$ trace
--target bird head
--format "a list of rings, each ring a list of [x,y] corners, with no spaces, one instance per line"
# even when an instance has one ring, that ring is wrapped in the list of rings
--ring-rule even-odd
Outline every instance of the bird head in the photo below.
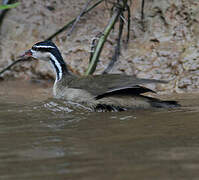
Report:
[[[55,53],[59,52],[59,51],[56,46],[52,41],[41,41],[43,42],[39,42],[33,45],[31,49],[28,50],[21,56],[26,58],[31,57],[36,59],[45,60],[45,61],[50,60],[50,56]]]

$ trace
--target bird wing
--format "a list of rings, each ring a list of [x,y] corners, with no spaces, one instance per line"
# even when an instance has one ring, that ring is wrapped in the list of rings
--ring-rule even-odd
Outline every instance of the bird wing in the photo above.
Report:
[[[84,76],[73,79],[68,85],[69,88],[83,89],[87,91],[96,97],[104,96],[105,95],[111,93],[119,92],[122,93],[135,94],[139,94],[147,92],[155,92],[150,89],[140,86],[142,85],[152,83],[168,83],[165,81],[161,80],[149,79],[145,79],[137,78],[134,76],[118,74],[108,74],[104,75],[96,75]]]

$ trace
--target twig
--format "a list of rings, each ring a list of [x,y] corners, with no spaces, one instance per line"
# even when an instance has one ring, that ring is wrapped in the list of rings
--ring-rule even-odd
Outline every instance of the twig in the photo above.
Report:
[[[116,8],[116,9],[111,18],[107,26],[104,31],[102,36],[100,38],[96,47],[96,49],[92,57],[92,59],[86,72],[85,75],[87,75],[91,74],[95,71],[97,63],[99,59],[100,54],[103,48],[105,42],[110,32],[113,28],[118,19],[118,17],[120,14],[121,10],[120,8]]]
[[[120,22],[118,35],[117,44],[115,48],[115,50],[111,60],[107,67],[104,71],[103,74],[107,74],[112,68],[117,60],[118,60],[120,53],[120,46],[121,48],[120,44],[123,30],[124,22],[125,21],[121,18],[123,15],[123,13],[121,13],[120,18]]]
[[[56,32],[47,38],[46,40],[51,40],[56,36],[65,30],[72,24],[75,22],[76,18],[73,19],[60,29]],[[90,11],[97,6],[102,2],[105,0],[98,0],[95,4],[90,7],[85,11],[82,13],[82,16]]]
[[[141,20],[144,21],[144,12],[145,0],[142,0],[141,9]]]
[[[115,46],[115,50],[111,60],[107,67],[104,71],[103,74],[107,74],[113,67],[115,63],[119,58],[120,54],[121,44],[120,46],[123,31],[124,23],[125,25],[126,21],[124,17],[124,13],[122,11],[120,17],[119,33],[118,31],[117,45]],[[130,16],[131,18],[130,8],[128,4],[127,5],[127,1],[124,1],[123,8],[125,10],[127,10],[127,32],[125,44],[127,45],[129,40],[130,34],[130,21],[131,23]]]
[[[91,42],[90,53],[89,63],[91,63],[92,58],[96,48],[98,42],[100,38],[103,34],[101,32],[98,34],[93,38],[92,38]]]
[[[131,13],[130,8],[128,4],[126,4],[127,12],[128,13],[127,18],[127,23],[128,21],[127,26],[127,33],[126,40],[126,44],[128,44],[130,36],[130,32],[131,18]]]
[[[145,0],[142,0],[141,5],[141,23],[140,21],[143,32],[145,32],[145,25],[144,20],[145,16],[144,12]]]
[[[118,21],[118,16],[120,20],[119,32],[118,35],[117,44],[115,48],[114,54],[111,61],[103,73],[105,74],[109,72],[115,63],[117,61],[120,54],[120,46],[123,29],[124,24],[124,20],[123,15],[124,15],[124,11],[127,10],[128,14],[128,24],[127,43],[129,39],[130,21],[130,9],[127,3],[129,1],[127,0],[117,0],[117,2],[116,4],[114,3],[112,8],[111,9],[112,16],[109,22],[109,23],[103,33],[103,35],[99,40],[96,48],[95,51],[91,57],[92,57],[91,61],[89,64],[89,66],[85,74],[86,75],[92,74],[95,70],[97,65],[98,60],[99,62],[99,57],[103,48],[105,42],[110,32],[114,27],[117,21]]]
[[[76,25],[82,16],[83,16],[84,12],[86,12],[87,9],[89,4],[90,4],[91,1],[94,1],[92,0],[88,0],[86,4],[84,6],[82,10],[79,15],[79,16],[76,17],[75,21],[72,26],[70,30],[67,34],[67,36],[70,36],[74,29]]]
[[[11,69],[11,67],[20,62],[30,61],[30,59],[25,59],[21,58],[19,59],[18,59],[12,63],[2,70],[0,71],[0,75],[4,73],[6,71],[10,69]]]

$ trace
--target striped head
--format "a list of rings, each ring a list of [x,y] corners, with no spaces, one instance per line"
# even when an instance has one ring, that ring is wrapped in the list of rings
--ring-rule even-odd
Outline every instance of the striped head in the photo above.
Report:
[[[50,60],[50,56],[54,54],[54,55],[58,56],[62,56],[61,55],[58,49],[55,44],[51,41],[41,41],[43,42],[39,42],[35,44],[34,44],[30,50],[26,51],[25,56],[32,57],[36,59],[45,60]]]
[[[48,61],[50,61],[55,71],[57,76],[56,75],[57,80],[61,79],[61,78],[64,73],[68,73],[66,65],[64,61],[60,52],[55,44],[51,41],[41,41],[43,42],[39,42],[33,45],[31,49],[25,52],[24,57],[32,57],[36,59]]]

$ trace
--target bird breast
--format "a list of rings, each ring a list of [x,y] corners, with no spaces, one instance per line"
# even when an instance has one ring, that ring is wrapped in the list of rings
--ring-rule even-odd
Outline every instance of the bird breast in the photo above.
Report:
[[[78,102],[82,103],[80,102],[88,102],[90,99],[90,101],[94,100],[94,96],[88,92],[86,91],[85,90],[72,88],[64,87],[57,86],[57,85],[55,82],[53,89],[53,93],[54,97],[60,99],[64,99],[68,101]]]

